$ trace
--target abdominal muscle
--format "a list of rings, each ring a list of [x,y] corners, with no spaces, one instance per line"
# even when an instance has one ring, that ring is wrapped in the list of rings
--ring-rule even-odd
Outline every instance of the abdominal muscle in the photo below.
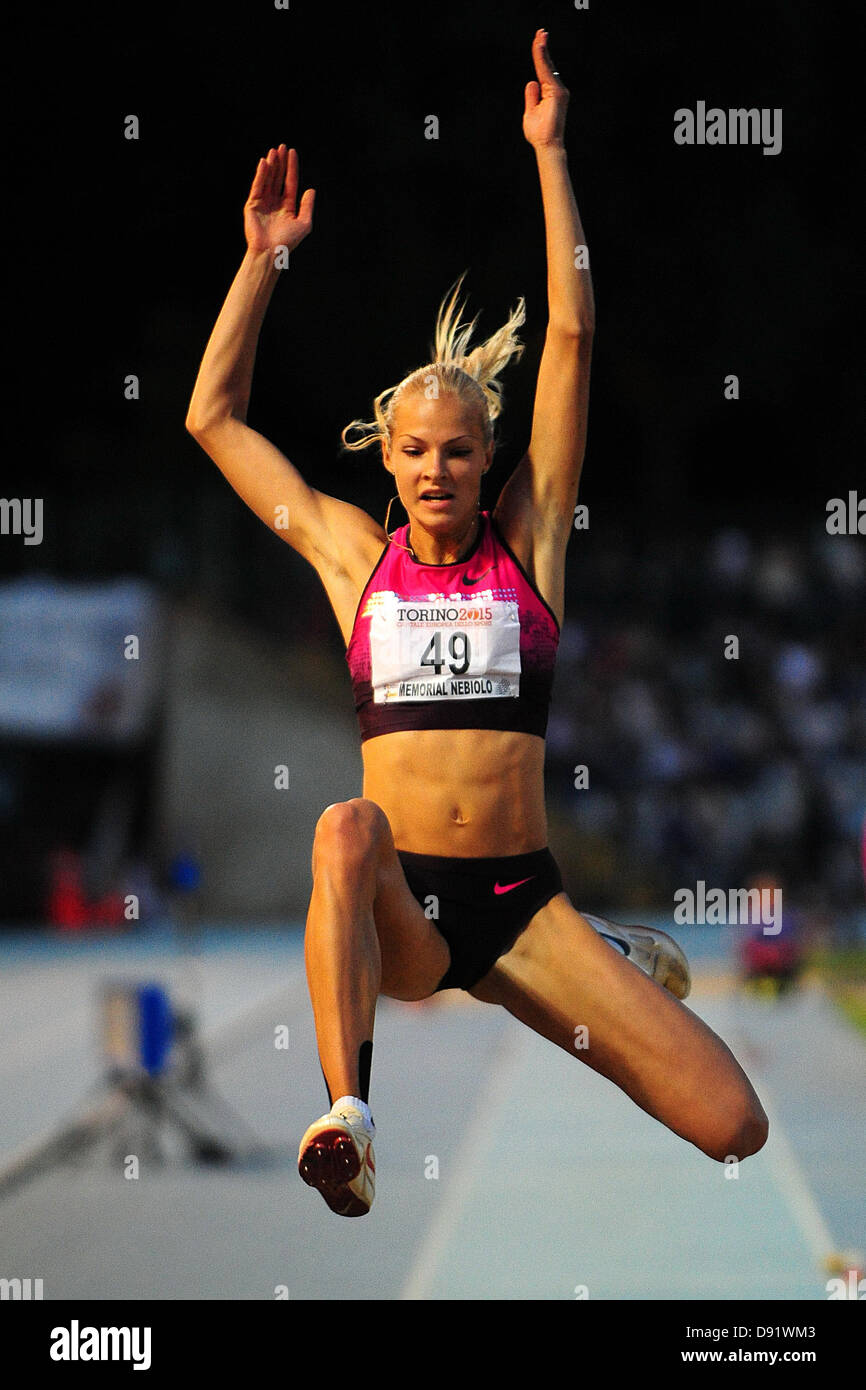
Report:
[[[388,816],[397,850],[440,856],[473,858],[514,855],[534,851],[547,846],[547,827],[544,800],[544,739],[530,734],[485,730],[446,730],[397,731],[366,740],[362,747],[364,767],[364,796],[378,804]]]

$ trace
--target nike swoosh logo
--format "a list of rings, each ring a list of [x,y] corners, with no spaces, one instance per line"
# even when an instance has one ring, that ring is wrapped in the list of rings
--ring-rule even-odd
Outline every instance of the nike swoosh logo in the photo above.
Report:
[[[480,582],[486,575],[491,567],[489,567],[481,575],[474,579],[469,578],[468,574],[464,573],[462,577],[461,583],[468,587],[472,586]]]
[[[627,958],[631,955],[631,950],[630,943],[623,941],[618,938],[614,938],[603,932],[597,932],[604,939],[609,941],[611,945]]]
[[[501,885],[497,881],[494,886],[494,893],[498,895],[508,892],[520,885],[530,881],[537,876],[533,875],[528,878],[506,885]]]

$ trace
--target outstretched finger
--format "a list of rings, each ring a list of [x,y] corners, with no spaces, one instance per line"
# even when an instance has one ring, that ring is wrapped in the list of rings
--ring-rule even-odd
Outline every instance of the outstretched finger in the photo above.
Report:
[[[271,200],[279,200],[280,196],[281,173],[280,168],[279,149],[271,148],[268,152],[267,160],[268,170],[268,193]]]
[[[283,187],[281,191],[281,198],[290,213],[294,214],[296,204],[298,183],[298,157],[296,149],[290,148],[284,156],[283,181]],[[285,150],[285,146],[281,146],[281,151]]]
[[[261,200],[265,193],[267,186],[267,164],[265,159],[260,157],[250,190],[249,197],[249,201]]]
[[[538,30],[533,43],[533,56],[536,72],[540,82],[555,86],[559,83],[559,75],[549,51],[548,44],[548,36],[545,30]]]

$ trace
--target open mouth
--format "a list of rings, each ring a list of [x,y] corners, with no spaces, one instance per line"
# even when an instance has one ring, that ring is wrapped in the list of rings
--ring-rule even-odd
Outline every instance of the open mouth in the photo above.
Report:
[[[420,500],[432,502],[442,502],[452,500],[454,496],[452,492],[441,490],[429,490],[422,494]]]

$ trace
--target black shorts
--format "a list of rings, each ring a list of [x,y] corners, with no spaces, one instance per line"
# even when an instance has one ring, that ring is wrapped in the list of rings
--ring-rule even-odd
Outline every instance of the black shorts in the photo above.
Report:
[[[486,858],[452,858],[396,851],[411,891],[446,940],[451,952],[451,964],[436,990],[454,988],[470,989],[490,970],[497,959],[508,951],[537,911],[562,890],[560,871],[548,848],[514,856]]]

